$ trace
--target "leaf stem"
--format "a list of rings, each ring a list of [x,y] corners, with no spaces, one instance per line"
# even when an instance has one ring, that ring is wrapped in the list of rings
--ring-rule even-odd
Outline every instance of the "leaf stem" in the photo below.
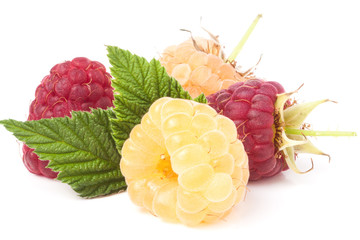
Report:
[[[227,61],[231,63],[232,62],[235,60],[241,50],[251,34],[257,24],[259,20],[262,16],[262,14],[258,14],[257,16],[252,23],[240,41],[232,52],[227,60]]]
[[[285,133],[288,134],[296,135],[315,136],[332,136],[336,137],[343,136],[357,136],[356,132],[344,131],[323,131],[309,130],[297,129],[289,128],[285,128]]]

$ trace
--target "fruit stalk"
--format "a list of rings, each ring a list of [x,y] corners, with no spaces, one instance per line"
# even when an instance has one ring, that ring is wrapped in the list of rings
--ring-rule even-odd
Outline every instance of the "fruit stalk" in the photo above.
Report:
[[[255,28],[258,22],[262,16],[262,14],[258,14],[256,18],[255,18],[253,22],[245,33],[241,40],[240,41],[230,55],[227,60],[227,62],[231,62],[230,63],[234,61],[240,52],[251,34]]]
[[[336,137],[345,136],[357,136],[356,132],[344,131],[326,131],[310,130],[298,129],[290,128],[286,128],[285,126],[285,132],[286,134],[295,135],[314,136],[332,136]]]

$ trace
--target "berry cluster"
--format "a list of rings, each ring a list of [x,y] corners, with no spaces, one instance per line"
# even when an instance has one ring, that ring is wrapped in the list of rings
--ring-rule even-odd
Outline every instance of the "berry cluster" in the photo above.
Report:
[[[315,107],[330,100],[325,99],[307,103],[290,103],[289,97],[297,91],[287,93],[279,83],[252,78],[251,70],[243,74],[236,70],[234,60],[244,41],[240,42],[227,61],[215,36],[210,40],[202,38],[191,38],[183,43],[166,48],[160,59],[168,74],[176,79],[185,90],[194,98],[204,93],[209,104],[199,103],[191,100],[172,98],[162,96],[190,97],[171,77],[163,78],[165,88],[169,87],[170,93],[160,90],[158,76],[164,73],[164,69],[155,65],[158,72],[141,64],[138,56],[130,57],[127,51],[115,48],[116,57],[109,62],[119,61],[118,56],[126,57],[127,64],[119,64],[114,67],[114,84],[118,101],[124,96],[124,105],[116,100],[114,112],[117,117],[111,121],[113,129],[109,129],[107,138],[114,143],[116,181],[121,181],[122,190],[125,186],[125,179],[128,193],[132,202],[164,220],[178,222],[193,226],[205,222],[212,222],[226,216],[234,206],[243,200],[247,190],[246,186],[249,181],[273,176],[289,168],[298,173],[304,173],[296,167],[295,160],[298,153],[308,153],[328,156],[313,145],[305,136],[355,136],[352,132],[311,131],[305,129],[304,120]],[[37,88],[29,110],[28,121],[57,117],[71,117],[72,111],[89,111],[93,108],[106,109],[113,106],[114,90],[111,85],[111,77],[102,64],[82,57],[55,65]],[[54,179],[59,174],[46,167],[49,161],[40,158],[24,143],[23,148],[23,162],[30,172]],[[114,123],[125,123],[128,129],[119,131]],[[246,40],[261,15],[259,15],[245,35]],[[129,94],[129,88],[144,90],[141,94]],[[154,103],[137,96],[149,94],[149,99],[157,99]],[[103,172],[99,163],[94,172]],[[134,78],[121,78],[124,72]],[[201,95],[196,101],[207,102]],[[120,157],[116,149],[121,149],[120,167],[118,163]],[[131,111],[125,111],[118,115],[118,109]],[[120,190],[111,188],[111,193]],[[129,122],[126,117],[135,118]],[[97,141],[102,148],[103,141]],[[77,120],[74,112],[72,120]],[[133,80],[132,85],[124,86]],[[78,177],[72,182],[79,182]],[[126,69],[118,69],[124,65]],[[111,183],[116,182],[111,177]],[[152,88],[156,88],[155,95]],[[25,142],[32,146],[30,141]],[[100,181],[104,180],[101,174]],[[117,134],[122,136],[117,139]],[[140,80],[136,76],[141,75]]]

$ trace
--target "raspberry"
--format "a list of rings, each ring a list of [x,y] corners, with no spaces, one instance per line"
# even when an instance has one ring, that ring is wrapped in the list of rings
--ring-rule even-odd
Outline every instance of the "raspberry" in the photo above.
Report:
[[[280,133],[277,131],[278,127],[274,118],[276,115],[274,106],[277,99],[277,95],[284,92],[284,88],[277,82],[267,82],[257,79],[253,79],[245,82],[240,82],[233,85],[227,89],[218,92],[207,97],[209,103],[216,111],[233,120],[237,128],[238,137],[243,143],[249,159],[250,176],[250,180],[256,180],[265,177],[269,177],[277,174],[283,170],[288,169],[283,154],[277,154],[278,150],[276,144],[276,139]]]
[[[165,49],[160,59],[161,64],[164,66],[168,74],[178,80],[185,90],[189,92],[192,97],[196,97],[202,93],[208,95],[228,87],[238,81],[245,81],[247,78],[241,73],[236,70],[233,64],[227,63],[222,53],[220,45],[215,41],[198,37],[192,40],[192,38],[176,46],[171,46]]]
[[[216,113],[214,109],[206,105],[183,99],[174,99],[165,97],[154,102],[139,124],[133,128],[128,139],[124,143],[121,154],[120,167],[128,186],[128,193],[132,201],[137,205],[145,208],[153,214],[169,221],[179,221],[187,225],[194,225],[204,222],[211,222],[222,217],[230,211],[232,207],[243,199],[246,192],[246,186],[249,176],[247,156],[242,143],[237,138],[236,128],[234,123],[229,119]]]
[[[233,120],[236,126],[238,137],[243,143],[249,160],[250,180],[257,180],[262,178],[274,176],[284,170],[290,168],[297,173],[305,173],[313,169],[313,162],[311,168],[306,171],[302,171],[298,169],[295,163],[296,157],[299,153],[305,153],[329,156],[318,149],[310,142],[306,136],[353,136],[357,134],[352,132],[332,131],[322,131],[306,130],[310,125],[303,122],[312,110],[321,103],[329,102],[331,100],[326,99],[298,104],[289,100],[290,96],[297,91],[285,93],[283,88],[279,83],[254,79],[243,82],[236,83],[225,90],[220,91],[207,97],[209,103],[216,111]]]
[[[28,120],[38,120],[44,118],[60,117],[71,116],[71,111],[90,111],[90,108],[100,108],[105,109],[113,106],[113,90],[111,86],[111,75],[106,72],[106,68],[100,63],[96,61],[92,61],[83,57],[79,57],[72,60],[57,64],[50,70],[50,74],[44,77],[41,83],[37,88],[35,92],[35,97],[30,106]],[[48,161],[39,160],[38,156],[27,146],[23,144],[23,161],[26,167],[30,172],[50,178],[56,178],[58,174],[50,169],[46,168]]]

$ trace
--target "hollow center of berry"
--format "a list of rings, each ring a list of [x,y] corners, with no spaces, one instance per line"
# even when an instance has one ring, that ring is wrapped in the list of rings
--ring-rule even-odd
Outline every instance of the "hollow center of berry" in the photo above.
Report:
[[[158,172],[162,174],[164,177],[169,178],[177,177],[178,176],[173,170],[171,166],[171,163],[169,154],[165,153],[160,155],[160,159],[158,163],[156,168]]]

